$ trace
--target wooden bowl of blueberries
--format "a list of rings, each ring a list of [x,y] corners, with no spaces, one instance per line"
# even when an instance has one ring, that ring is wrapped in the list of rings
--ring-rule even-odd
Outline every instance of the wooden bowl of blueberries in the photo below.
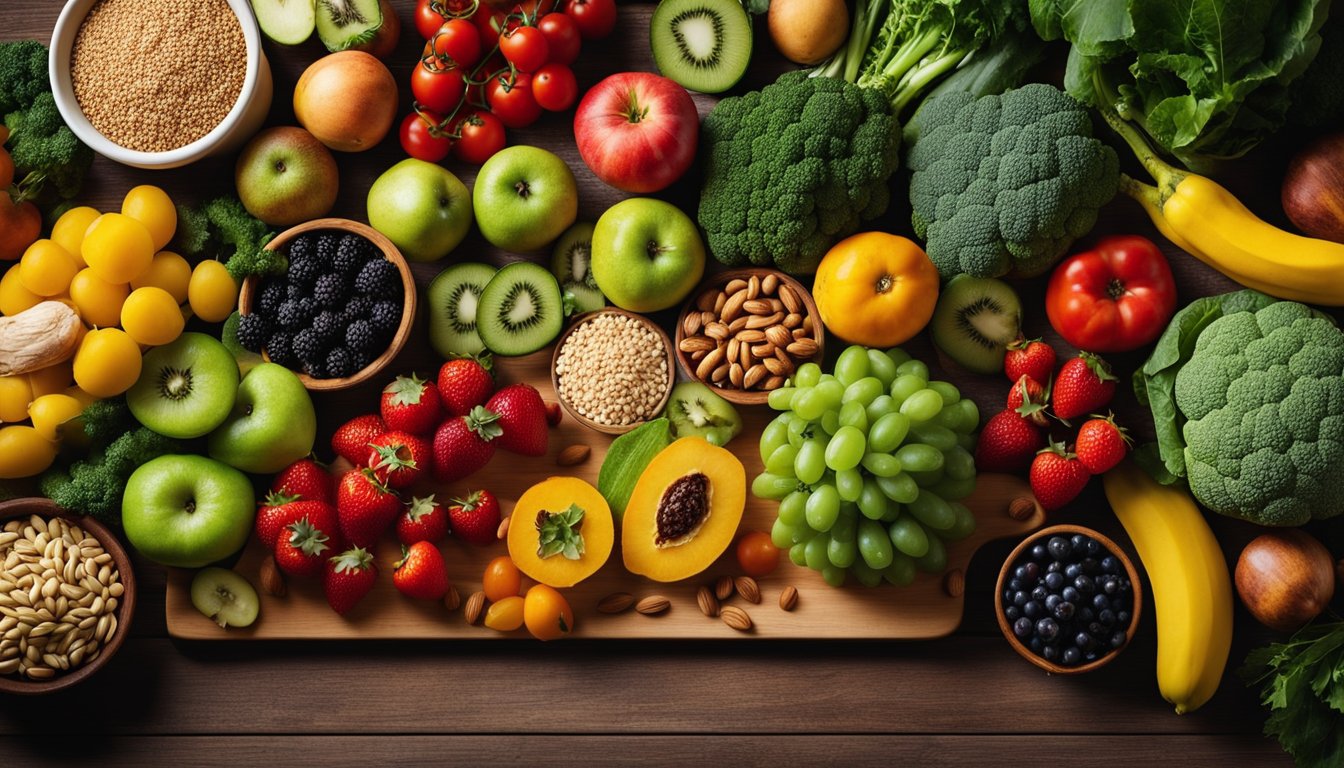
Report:
[[[284,252],[290,263],[282,275],[246,278],[240,291],[238,341],[245,348],[295,371],[309,391],[330,391],[351,388],[379,374],[402,349],[413,326],[417,299],[415,284],[408,263],[391,241],[367,225],[344,219],[324,218],[298,225],[274,237],[265,248]]]
[[[1048,672],[1058,674],[1077,674],[1092,671],[1110,662],[1129,644],[1139,623],[1142,603],[1142,586],[1132,561],[1114,541],[1091,529],[1073,525],[1057,525],[1035,532],[1012,551],[1001,569],[996,588],[996,612],[1000,629],[1011,646],[1024,658]]]

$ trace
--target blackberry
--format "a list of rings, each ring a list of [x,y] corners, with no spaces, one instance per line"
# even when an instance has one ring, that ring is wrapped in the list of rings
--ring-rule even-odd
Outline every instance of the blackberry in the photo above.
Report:
[[[333,262],[334,269],[341,274],[350,275],[356,275],[363,266],[372,258],[376,256],[376,252],[369,241],[359,235],[347,234],[340,239]]]
[[[385,300],[376,302],[373,306],[370,313],[370,322],[375,332],[383,342],[391,337],[400,323],[402,311],[402,305],[398,302]]]
[[[366,352],[351,350],[354,367],[356,371],[362,370],[370,364],[381,351],[381,350]]]
[[[355,366],[354,355],[346,346],[335,346],[327,355],[325,362],[326,373],[329,378],[344,378],[352,375],[360,369]]]
[[[270,320],[258,313],[251,313],[240,317],[237,332],[238,341],[245,349],[255,352],[260,352],[272,331]]]
[[[340,236],[332,233],[323,233],[317,237],[315,249],[315,261],[324,271],[332,266],[334,261]]]
[[[315,252],[315,237],[310,234],[304,234],[297,237],[291,241],[288,247],[287,256],[291,261],[297,259],[305,259],[311,257]]]
[[[383,259],[377,259],[364,264],[355,280],[354,284],[356,292],[365,295],[375,298],[393,298],[399,295],[402,289],[400,275],[395,265]]]
[[[368,297],[362,296],[352,296],[347,301],[343,309],[343,314],[348,322],[358,319],[367,319],[374,304],[373,300]]]
[[[287,274],[288,279],[291,285],[298,285],[305,289],[311,288],[318,277],[324,270],[315,255],[302,258],[290,258]]]
[[[311,286],[296,282],[286,280],[286,296],[291,299],[297,299],[307,297],[311,295]]]
[[[345,343],[354,353],[371,353],[379,347],[377,336],[370,322],[364,319],[355,319],[347,325],[345,336]]]
[[[280,305],[287,297],[287,281],[283,278],[269,279],[259,294],[257,309],[259,313],[269,317],[274,318]]]
[[[293,367],[297,362],[293,347],[294,335],[288,331],[278,330],[271,334],[265,345],[267,355],[271,362],[287,367]]]
[[[319,363],[325,358],[325,354],[330,347],[329,343],[323,342],[312,328],[300,330],[293,338],[292,347],[293,352],[298,362],[306,367],[312,366],[315,362]]]
[[[281,302],[277,310],[276,319],[279,327],[289,330],[297,330],[310,325],[313,318],[313,305],[311,299],[299,299],[291,298]]]
[[[347,279],[341,275],[333,273],[327,273],[318,277],[313,288],[313,297],[321,305],[328,308],[335,309],[342,307],[349,294],[349,287]]]
[[[328,310],[323,310],[317,314],[312,321],[311,330],[316,334],[318,339],[327,347],[334,345],[340,338],[345,328],[342,318],[339,314]]]

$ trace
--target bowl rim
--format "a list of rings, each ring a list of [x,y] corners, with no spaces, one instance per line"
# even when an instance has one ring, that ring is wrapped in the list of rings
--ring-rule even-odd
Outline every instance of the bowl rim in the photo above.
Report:
[[[95,673],[117,653],[128,635],[136,606],[136,580],[133,566],[126,548],[107,526],[93,518],[66,510],[49,499],[41,497],[25,497],[0,502],[0,521],[37,515],[46,518],[59,517],[76,524],[99,541],[116,565],[124,591],[118,607],[117,630],[110,640],[106,641],[98,658],[74,670],[45,681],[24,680],[8,675],[0,676],[0,692],[27,695],[47,694],[74,686]]]
[[[573,419],[586,427],[606,434],[617,435],[631,431],[650,420],[658,418],[666,408],[677,380],[677,366],[674,359],[673,344],[667,333],[660,325],[644,315],[613,306],[579,314],[571,319],[568,325],[554,343],[550,357],[550,381],[557,400],[561,406]],[[577,412],[560,392],[556,365],[561,350],[572,333],[583,324],[603,314],[630,317],[656,333],[664,349],[668,375],[665,389],[650,419],[622,425],[611,425],[595,421]]]
[[[1142,584],[1132,559],[1114,540],[1096,530],[1076,524],[1058,524],[1039,529],[1026,536],[1012,551],[1005,560],[996,582],[994,597],[996,618],[1001,632],[1015,651],[1028,661],[1050,673],[1066,675],[1079,674],[1092,671],[1106,665],[1126,649],[1132,640],[1139,625],[1142,614],[1143,594]],[[1100,656],[1096,660],[1078,666],[1066,667],[1047,660],[1031,651],[1013,632],[1004,612],[1002,593],[1013,565],[1031,545],[1043,538],[1060,534],[1082,534],[1096,540],[1122,563],[1130,580],[1134,605],[1124,644]]]
[[[260,32],[248,0],[225,0],[240,24],[245,41],[246,63],[244,83],[236,101],[220,123],[199,139],[181,147],[161,152],[150,152],[131,149],[117,144],[98,131],[84,113],[74,93],[70,61],[78,31],[87,15],[100,0],[67,0],[52,31],[48,59],[48,73],[54,99],[64,121],[81,141],[99,154],[123,164],[145,168],[171,168],[191,163],[207,155],[230,134],[243,116],[260,80],[263,53]]]
[[[266,250],[276,250],[286,245],[297,236],[312,231],[333,230],[357,234],[367,239],[377,247],[386,259],[397,267],[403,284],[402,316],[399,325],[386,349],[365,367],[348,377],[320,379],[299,371],[293,371],[309,391],[335,391],[354,387],[367,381],[382,372],[403,349],[414,325],[417,308],[417,290],[414,276],[407,261],[390,239],[368,225],[353,220],[331,217],[310,220],[285,230],[270,240],[265,247]],[[244,279],[239,291],[238,308],[240,315],[250,314],[259,278],[253,274]],[[269,358],[263,350],[261,357],[269,363]]]

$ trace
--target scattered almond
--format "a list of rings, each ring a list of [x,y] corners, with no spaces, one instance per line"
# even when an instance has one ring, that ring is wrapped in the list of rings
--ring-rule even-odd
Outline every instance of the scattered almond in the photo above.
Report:
[[[260,567],[259,580],[263,590],[270,595],[281,597],[286,596],[287,590],[284,574],[279,569],[273,557],[268,555],[263,561]]]
[[[710,586],[701,586],[697,591],[697,603],[702,613],[711,618],[719,615],[720,605]]]
[[[583,444],[572,444],[561,450],[556,459],[557,466],[574,466],[583,463],[589,458],[591,451],[590,446]]]
[[[717,599],[721,601],[729,599],[734,594],[735,588],[733,578],[725,575],[718,578],[715,584],[714,592]]]
[[[790,584],[782,590],[779,597],[779,605],[782,610],[786,611],[792,611],[797,605],[799,595],[797,589]]]
[[[1011,500],[1008,507],[1008,516],[1015,520],[1025,520],[1032,516],[1036,510],[1036,502],[1028,497],[1018,497]]]
[[[736,630],[745,632],[751,630],[753,625],[750,616],[742,609],[736,606],[729,605],[722,608],[720,613],[720,617],[725,624]]]
[[[457,610],[461,604],[460,594],[455,586],[450,585],[443,599],[444,607],[450,612]]]
[[[645,615],[655,615],[660,614],[666,611],[670,608],[670,600],[663,596],[657,595],[653,595],[640,599],[635,607],[636,611]]]
[[[497,539],[503,540],[507,538],[511,522],[511,516],[507,516],[502,519],[497,531]]]
[[[600,600],[597,606],[597,610],[601,613],[608,614],[617,614],[623,612],[632,606],[634,602],[634,598],[631,594],[623,592],[616,592],[608,595]]]
[[[744,600],[753,604],[759,604],[761,601],[761,595],[758,583],[752,576],[741,576],[734,579],[734,585],[737,592]]]
[[[943,586],[945,593],[952,597],[959,597],[964,594],[965,584],[964,572],[960,569],[954,569],[947,572],[944,577]]]
[[[464,612],[464,618],[468,625],[475,625],[481,617],[485,607],[486,598],[484,591],[476,591],[470,595],[465,605]]]

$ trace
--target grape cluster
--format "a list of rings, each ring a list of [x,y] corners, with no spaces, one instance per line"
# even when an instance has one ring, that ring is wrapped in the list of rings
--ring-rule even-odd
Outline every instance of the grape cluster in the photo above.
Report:
[[[792,562],[820,571],[829,585],[841,586],[850,572],[862,584],[875,587],[884,580],[901,586],[913,582],[917,571],[940,572],[946,568],[945,542],[964,538],[976,528],[973,513],[959,502],[975,489],[976,471],[973,455],[980,412],[948,382],[930,380],[927,366],[898,348],[882,351],[853,345],[842,352],[831,375],[812,362],[799,367],[789,384],[769,394],[769,406],[782,412],[763,430],[759,446],[766,470],[752,481],[753,495],[779,501],[778,516],[770,534],[776,546],[788,549]]]

